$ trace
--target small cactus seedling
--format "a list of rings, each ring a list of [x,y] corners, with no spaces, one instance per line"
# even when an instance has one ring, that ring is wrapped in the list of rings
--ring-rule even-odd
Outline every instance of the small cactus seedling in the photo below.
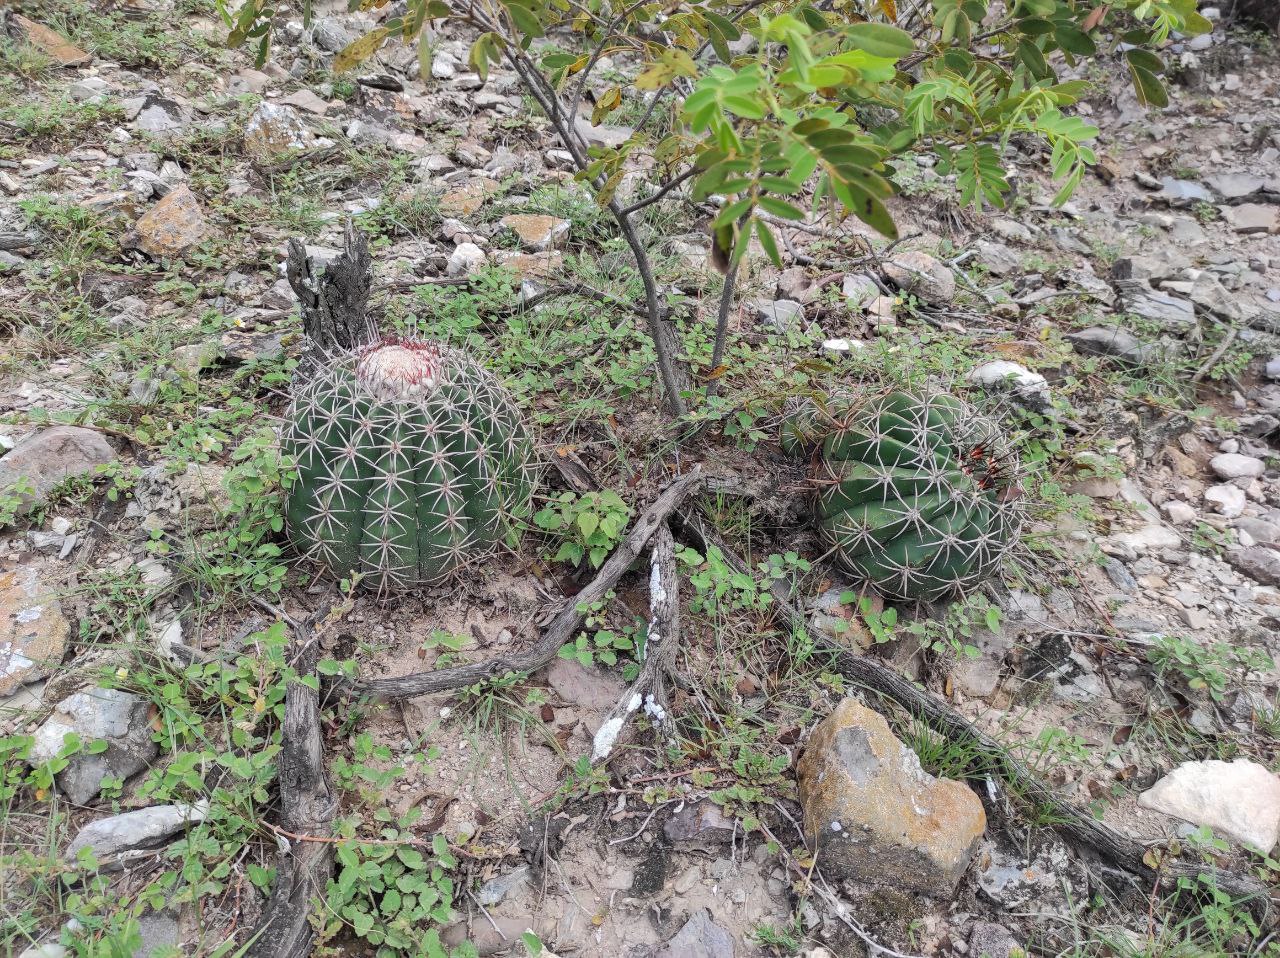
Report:
[[[532,441],[512,399],[496,378],[464,353],[442,344],[413,337],[379,337],[369,344],[329,359],[296,393],[283,440],[284,451],[297,464],[298,478],[289,490],[286,512],[288,534],[295,548],[338,577],[360,573],[381,592],[412,589],[438,580],[495,545],[507,530],[510,514],[526,506],[532,490]]]
[[[818,527],[841,567],[888,598],[907,601],[933,601],[974,586],[994,571],[1015,540],[1021,517],[1017,458],[997,424],[947,393],[912,394],[895,391],[861,403],[836,403],[812,476]],[[800,447],[816,426],[811,416],[783,436],[787,446]]]

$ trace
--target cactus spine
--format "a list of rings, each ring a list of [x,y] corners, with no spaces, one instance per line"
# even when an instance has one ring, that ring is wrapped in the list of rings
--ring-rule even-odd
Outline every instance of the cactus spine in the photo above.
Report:
[[[862,403],[839,404],[821,446],[812,478],[815,489],[815,511],[819,530],[841,567],[888,598],[907,601],[933,601],[974,586],[994,572],[1016,538],[1021,516],[1016,456],[996,424],[950,394],[892,392]],[[812,420],[784,432],[784,442],[794,447],[812,428]]]
[[[416,337],[388,336],[329,359],[295,394],[283,440],[284,452],[296,463],[298,473],[285,505],[288,534],[295,548],[336,576],[362,575],[381,592],[411,589],[434,582],[493,547],[505,533],[510,515],[528,502],[532,486],[532,440],[511,397],[493,375],[460,350]]]

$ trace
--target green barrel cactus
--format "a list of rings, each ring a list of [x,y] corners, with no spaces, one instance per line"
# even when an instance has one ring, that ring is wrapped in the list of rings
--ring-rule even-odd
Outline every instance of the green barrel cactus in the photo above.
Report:
[[[892,600],[933,601],[974,586],[993,573],[1017,537],[1021,514],[1017,458],[997,424],[950,394],[892,392],[864,402],[839,402],[829,416],[812,476],[816,517],[821,534],[841,568]],[[813,416],[784,434],[784,444],[796,448],[814,431]]]
[[[381,592],[411,589],[438,581],[468,561],[484,555],[504,537],[512,514],[526,507],[532,491],[532,441],[512,398],[494,376],[460,350],[414,337],[381,337],[369,344],[329,359],[296,391],[283,436],[283,450],[297,465],[297,478],[287,493],[286,530],[295,549],[338,577],[359,573]]]

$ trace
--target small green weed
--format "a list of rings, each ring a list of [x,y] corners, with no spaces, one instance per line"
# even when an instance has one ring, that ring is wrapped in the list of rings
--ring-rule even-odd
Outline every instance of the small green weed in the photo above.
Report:
[[[621,539],[632,514],[632,508],[613,490],[582,493],[566,491],[552,499],[532,517],[534,524],[542,531],[562,537],[558,547],[549,557],[554,561],[564,561],[576,566],[587,560],[592,568],[598,568]]]
[[[605,611],[615,597],[611,591],[600,601],[578,608],[585,613],[584,625],[586,630],[559,650],[559,657],[578,662],[585,667],[590,667],[597,662],[610,666],[616,665],[621,657],[626,657],[623,667],[623,677],[628,681],[634,679],[639,670],[638,662],[644,658],[645,621],[638,617],[618,631],[601,627],[605,624]]]
[[[758,925],[751,931],[751,938],[758,947],[766,950],[770,956],[787,956],[800,954],[805,937],[803,928],[798,920],[793,920],[790,924],[780,927],[769,924]]]
[[[1274,668],[1274,661],[1263,649],[1236,646],[1226,642],[1212,642],[1205,645],[1177,636],[1159,636],[1152,647],[1148,649],[1147,656],[1161,678],[1177,676],[1192,690],[1206,692],[1214,702],[1222,702],[1229,690],[1245,682],[1250,674],[1266,672]]]
[[[123,115],[121,107],[114,103],[79,103],[66,98],[35,103],[13,104],[0,108],[0,120],[6,121],[28,137],[46,143],[60,143],[75,142],[96,125],[119,121]]]

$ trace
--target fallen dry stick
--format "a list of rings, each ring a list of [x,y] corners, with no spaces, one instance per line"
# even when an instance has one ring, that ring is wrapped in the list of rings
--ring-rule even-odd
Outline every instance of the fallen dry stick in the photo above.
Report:
[[[671,725],[665,681],[673,674],[679,635],[679,582],[672,534],[664,522],[654,535],[651,550],[650,613],[640,674],[612,708],[601,724],[593,743],[592,763],[608,759],[628,719],[643,709],[655,727],[662,729]]]
[[[667,519],[703,482],[700,469],[696,468],[670,485],[637,520],[627,538],[616,548],[594,579],[563,608],[547,626],[537,644],[527,652],[493,657],[482,662],[391,678],[356,680],[348,686],[355,695],[381,701],[395,701],[464,687],[508,673],[530,673],[550,662],[565,643],[571,640],[585,617],[584,609],[605,597],[644,549],[650,540]]]
[[[287,842],[281,837],[276,881],[247,955],[251,958],[302,958],[310,953],[314,933],[309,917],[313,900],[324,896],[332,870],[333,844],[319,839],[329,836],[337,805],[325,769],[317,690],[295,679],[287,685],[278,772],[282,829],[306,840]],[[293,664],[299,676],[314,676],[320,646],[313,639],[311,620],[293,629],[293,643],[298,652]]]

